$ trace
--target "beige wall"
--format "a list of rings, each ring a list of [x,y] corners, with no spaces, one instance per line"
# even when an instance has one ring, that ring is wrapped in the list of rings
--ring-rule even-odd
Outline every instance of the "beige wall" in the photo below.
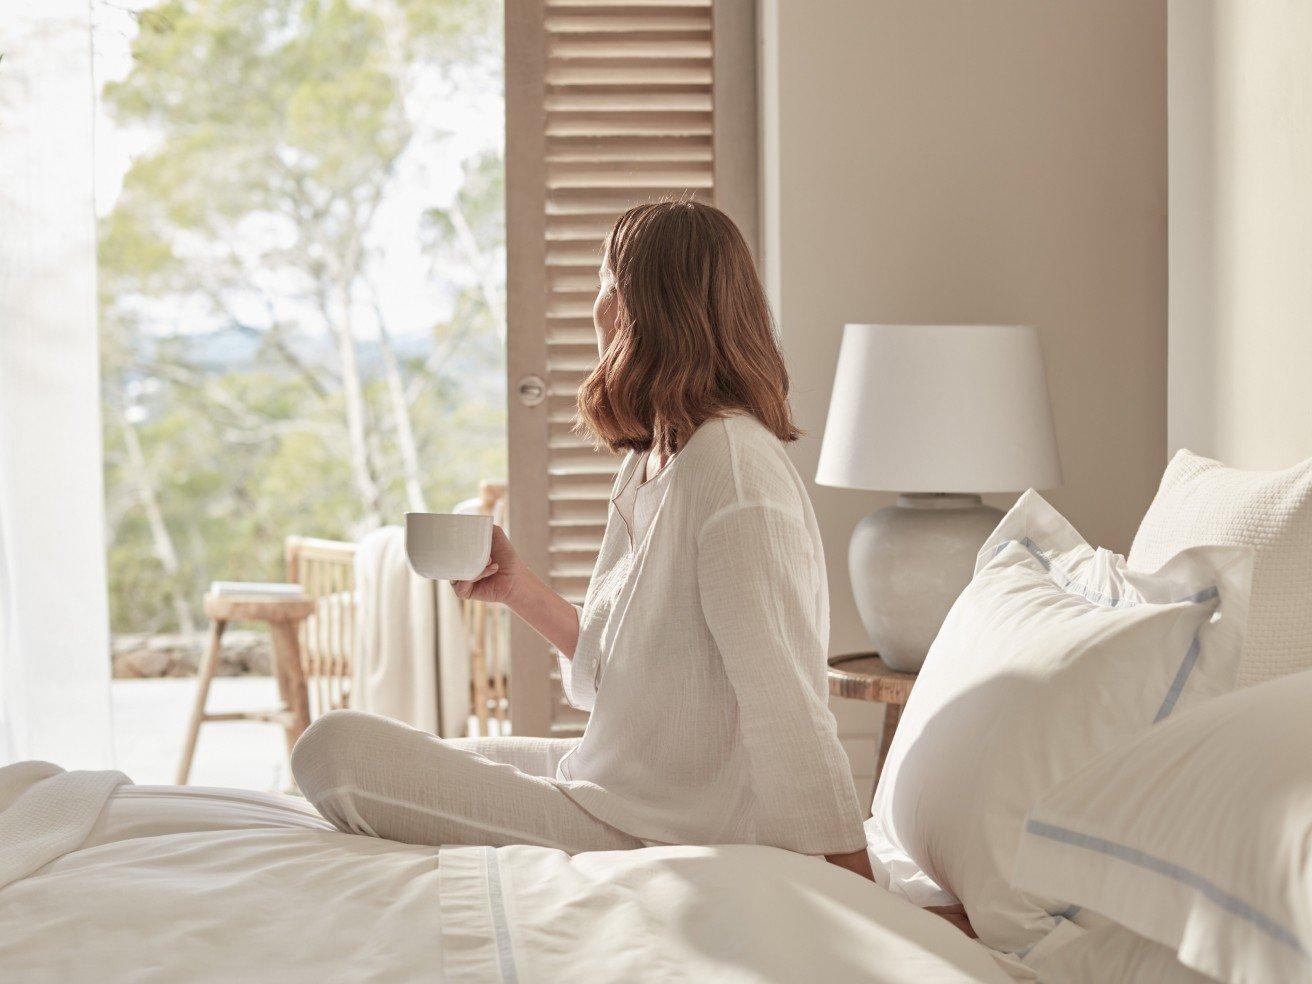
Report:
[[[795,461],[805,477],[813,476],[842,326],[846,321],[993,321],[1033,323],[1042,329],[1066,484],[1050,496],[1093,541],[1124,551],[1159,479],[1166,453],[1166,16],[1164,0],[807,0],[762,0],[763,249],[767,284],[773,296],[795,384],[795,405],[808,436],[796,446]],[[847,539],[856,520],[889,497],[811,487],[826,543],[833,603],[832,649],[848,652],[865,644],[846,576]],[[873,717],[849,706],[838,710],[849,744],[873,735]]]
[[[1312,5],[1302,0],[1172,0],[1169,7],[1170,213],[1170,328],[1168,441],[1171,449],[1184,446],[1242,467],[1273,468],[1312,456]]]
[[[1165,8],[1158,0],[978,2],[971,0],[766,0],[763,14],[764,260],[795,384],[795,404],[807,434],[794,459],[807,477],[814,472],[842,325],[847,321],[999,321],[1037,324],[1042,332],[1066,482],[1051,497],[1093,541],[1124,550],[1160,476],[1165,457],[1166,238]],[[861,644],[844,572],[847,537],[857,519],[882,501],[873,495],[814,487],[812,493],[824,526],[834,588],[837,649]]]

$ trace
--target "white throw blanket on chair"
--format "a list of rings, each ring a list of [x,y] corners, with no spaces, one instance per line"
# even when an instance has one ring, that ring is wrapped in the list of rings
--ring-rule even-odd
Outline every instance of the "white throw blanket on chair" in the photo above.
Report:
[[[406,558],[403,528],[389,525],[366,536],[359,542],[355,562],[355,581],[360,603],[359,636],[351,702],[353,709],[384,715],[445,738],[465,735],[469,712],[469,662],[458,600],[448,584],[431,582],[413,573]]]

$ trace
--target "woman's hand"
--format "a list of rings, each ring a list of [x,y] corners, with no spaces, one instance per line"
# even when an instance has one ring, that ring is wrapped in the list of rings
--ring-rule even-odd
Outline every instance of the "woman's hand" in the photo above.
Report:
[[[492,531],[491,550],[489,563],[475,579],[451,582],[457,596],[464,599],[510,604],[512,599],[522,593],[523,584],[526,579],[527,569],[518,556],[512,544],[500,526],[494,525]]]
[[[457,596],[463,599],[502,603],[507,606],[568,658],[572,658],[577,645],[579,632],[579,616],[575,607],[559,595],[539,578],[522,562],[510,541],[500,526],[493,525],[490,561],[478,577],[471,580],[450,582]]]

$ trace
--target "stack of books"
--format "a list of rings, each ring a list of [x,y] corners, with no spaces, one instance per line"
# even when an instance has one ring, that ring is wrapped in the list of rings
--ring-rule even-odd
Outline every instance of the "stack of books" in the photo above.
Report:
[[[239,596],[245,598],[255,598],[263,600],[286,600],[306,597],[303,585],[291,583],[269,583],[216,581],[211,584],[210,595],[217,597],[228,597]]]

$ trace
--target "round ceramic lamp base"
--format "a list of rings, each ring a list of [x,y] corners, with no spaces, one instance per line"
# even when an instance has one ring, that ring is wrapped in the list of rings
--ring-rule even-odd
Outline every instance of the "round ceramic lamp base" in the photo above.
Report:
[[[889,668],[904,672],[918,672],[953,602],[972,578],[978,551],[1004,514],[999,510],[983,505],[979,496],[955,494],[910,494],[900,496],[896,504],[879,510],[862,519],[853,532],[849,554],[849,571],[857,608],[874,647]]]

